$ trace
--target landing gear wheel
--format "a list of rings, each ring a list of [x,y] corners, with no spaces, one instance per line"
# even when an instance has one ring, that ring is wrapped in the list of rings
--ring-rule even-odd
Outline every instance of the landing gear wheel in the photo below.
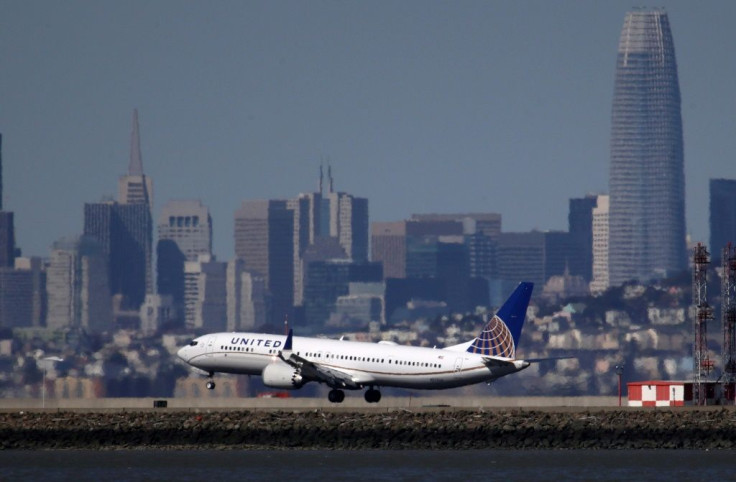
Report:
[[[343,391],[342,390],[332,389],[328,394],[328,400],[333,403],[342,403],[344,399],[345,395]]]
[[[206,386],[207,389],[212,390],[214,389],[216,385],[214,381],[210,380],[211,381],[207,381]]]
[[[366,402],[371,403],[377,403],[379,402],[381,398],[381,394],[379,390],[371,388],[365,392],[364,399],[365,397]]]

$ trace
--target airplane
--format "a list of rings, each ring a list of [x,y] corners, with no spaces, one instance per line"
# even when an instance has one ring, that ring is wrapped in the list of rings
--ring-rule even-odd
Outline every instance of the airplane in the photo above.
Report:
[[[200,336],[178,350],[177,356],[199,372],[208,376],[207,389],[215,389],[214,373],[261,375],[266,386],[278,389],[298,389],[310,382],[324,383],[331,388],[327,399],[333,403],[342,403],[345,397],[345,390],[359,390],[367,388],[364,397],[367,403],[378,403],[382,397],[379,387],[395,387],[411,389],[445,389],[492,381],[527,368],[532,363],[551,359],[516,359],[516,352],[534,283],[522,282],[493,317],[486,323],[478,337],[464,343],[443,348],[404,346],[388,341],[374,343],[293,336],[293,328],[285,335],[246,333],[217,333]]]

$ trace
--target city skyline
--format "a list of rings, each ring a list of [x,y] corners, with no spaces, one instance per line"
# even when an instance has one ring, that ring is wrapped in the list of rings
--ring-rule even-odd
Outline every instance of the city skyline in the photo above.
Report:
[[[84,205],[115,194],[115,181],[125,170],[129,156],[130,114],[137,107],[140,115],[140,138],[145,174],[156,181],[154,220],[167,200],[198,199],[212,210],[214,252],[221,260],[234,257],[232,216],[245,199],[291,199],[296,193],[317,191],[319,162],[330,160],[337,189],[370,200],[370,222],[402,220],[417,212],[497,212],[503,215],[503,231],[567,230],[568,199],[608,192],[610,123],[616,47],[629,2],[496,3],[467,1],[449,6],[438,2],[372,3],[218,3],[214,7],[185,2],[148,4],[16,2],[0,18],[0,55],[5,71],[0,83],[4,209],[15,212],[16,245],[27,255],[48,256],[54,239],[82,233]],[[736,61],[728,51],[736,36],[728,23],[736,9],[730,2],[675,2],[665,2],[676,44],[683,104],[687,230],[697,240],[708,243],[708,179],[736,178],[733,85]]]

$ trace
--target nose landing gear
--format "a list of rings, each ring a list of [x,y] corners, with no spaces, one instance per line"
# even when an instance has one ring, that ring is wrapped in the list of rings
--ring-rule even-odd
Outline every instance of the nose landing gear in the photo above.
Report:
[[[216,386],[216,385],[212,378],[214,375],[213,371],[208,374],[209,379],[206,383],[206,388],[210,390],[213,390]]]

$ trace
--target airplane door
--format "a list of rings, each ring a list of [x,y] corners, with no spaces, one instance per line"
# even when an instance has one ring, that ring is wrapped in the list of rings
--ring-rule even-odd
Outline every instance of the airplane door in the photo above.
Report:
[[[215,337],[208,337],[206,351],[206,356],[212,356],[213,349],[214,345]]]
[[[463,358],[456,358],[455,363],[454,370],[457,372],[461,371],[462,367]]]

